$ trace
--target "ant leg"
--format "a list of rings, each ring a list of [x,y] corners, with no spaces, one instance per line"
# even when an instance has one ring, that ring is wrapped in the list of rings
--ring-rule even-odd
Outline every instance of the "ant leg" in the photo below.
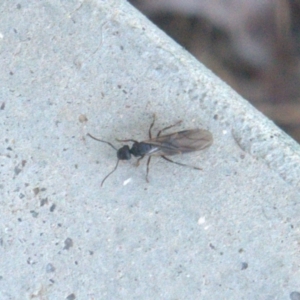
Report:
[[[151,156],[149,156],[147,163],[147,167],[146,180],[148,184],[149,182],[148,177],[149,171],[149,167],[151,159]]]
[[[152,134],[151,131],[154,125],[156,118],[155,114],[153,114],[153,120],[150,126],[149,131],[149,138],[151,139],[152,138]]]
[[[137,168],[138,167],[140,163],[140,162],[144,157],[144,155],[139,158],[138,159],[136,163]]]
[[[181,124],[182,122],[182,120],[179,121],[172,125],[164,128],[159,131],[157,135],[158,138],[162,132],[176,126]]]
[[[201,170],[203,169],[198,167],[187,165],[188,164],[184,164],[177,162],[176,162],[162,155],[161,157],[169,162],[182,166],[192,168],[197,170]]]

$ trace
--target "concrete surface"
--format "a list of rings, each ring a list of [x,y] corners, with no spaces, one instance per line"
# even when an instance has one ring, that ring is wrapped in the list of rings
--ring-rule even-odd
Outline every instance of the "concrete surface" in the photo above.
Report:
[[[299,146],[208,70],[124,1],[1,1],[0,12],[0,114],[1,146],[0,299],[240,299],[300,299],[300,206],[299,201],[300,167]],[[146,169],[144,160],[137,169],[134,160],[120,163],[117,171],[100,187],[101,180],[116,166],[116,152],[108,146],[86,137],[87,132],[120,146],[114,138],[146,140],[153,113],[157,114],[156,130],[182,119],[181,129],[198,127],[208,129],[213,133],[214,143],[209,149],[193,154],[177,157],[177,161],[202,166],[203,172],[174,165],[158,158],[152,160],[148,184],[145,180]]]

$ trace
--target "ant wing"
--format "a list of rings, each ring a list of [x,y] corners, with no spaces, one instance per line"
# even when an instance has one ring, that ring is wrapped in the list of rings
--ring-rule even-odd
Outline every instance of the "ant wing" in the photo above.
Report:
[[[187,153],[197,151],[204,149],[208,147],[213,143],[213,139],[212,135],[209,131],[202,129],[193,129],[191,130],[186,130],[170,134],[157,137],[144,142],[145,143],[153,145],[153,151],[150,152],[149,155],[173,155],[183,153]]]

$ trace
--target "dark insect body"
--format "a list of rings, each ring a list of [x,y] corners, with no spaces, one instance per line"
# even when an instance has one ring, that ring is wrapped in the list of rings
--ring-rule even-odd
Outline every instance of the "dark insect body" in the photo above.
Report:
[[[202,129],[194,129],[181,131],[165,135],[161,135],[162,132],[180,124],[183,121],[180,121],[159,131],[156,138],[152,138],[152,134],[151,131],[155,121],[155,115],[153,121],[149,129],[149,140],[141,142],[132,139],[122,140],[116,140],[120,142],[133,142],[131,149],[127,144],[118,149],[109,142],[93,137],[90,133],[86,134],[95,140],[108,144],[117,151],[117,163],[114,169],[101,181],[101,187],[105,181],[117,168],[120,160],[127,160],[131,159],[131,154],[135,157],[139,157],[137,163],[139,165],[140,160],[148,155],[146,179],[148,183],[149,166],[152,156],[159,156],[168,161],[175,164],[188,167],[199,170],[203,170],[201,168],[187,165],[171,160],[165,156],[169,156],[197,151],[207,148],[213,143],[213,139],[212,135],[209,131]]]

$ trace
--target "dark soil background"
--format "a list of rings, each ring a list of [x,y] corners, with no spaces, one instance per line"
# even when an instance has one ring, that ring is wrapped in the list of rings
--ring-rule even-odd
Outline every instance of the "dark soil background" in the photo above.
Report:
[[[296,140],[300,143],[300,4],[300,0],[266,0],[262,1],[250,0],[133,0],[129,1],[150,19],[232,87]]]

